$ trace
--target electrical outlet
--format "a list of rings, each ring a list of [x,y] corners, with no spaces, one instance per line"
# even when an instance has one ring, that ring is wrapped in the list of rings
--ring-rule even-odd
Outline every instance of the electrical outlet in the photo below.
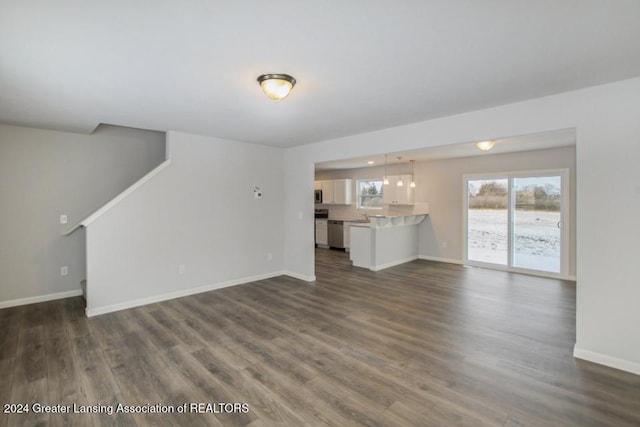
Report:
[[[184,275],[186,271],[186,267],[185,264],[180,264],[178,267],[178,271],[179,275]]]
[[[68,218],[66,214],[61,214],[59,220],[60,220],[60,224],[67,224],[68,220]]]
[[[68,266],[61,266],[60,269],[60,275],[63,276],[67,276],[68,274]]]

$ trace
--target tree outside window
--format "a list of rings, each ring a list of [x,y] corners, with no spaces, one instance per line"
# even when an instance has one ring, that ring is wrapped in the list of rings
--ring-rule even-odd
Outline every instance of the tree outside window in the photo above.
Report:
[[[368,180],[357,180],[358,209],[383,209],[383,183],[382,179],[372,179]]]

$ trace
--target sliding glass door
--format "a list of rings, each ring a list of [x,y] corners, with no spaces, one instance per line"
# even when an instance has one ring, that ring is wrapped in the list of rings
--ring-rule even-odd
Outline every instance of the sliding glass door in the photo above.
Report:
[[[508,179],[502,178],[490,178],[488,179],[469,179],[467,187],[468,193],[468,203],[467,216],[468,220],[467,235],[468,260],[473,261],[507,266],[509,258],[509,244]]]
[[[567,170],[557,171],[514,173],[497,176],[465,176],[466,262],[471,265],[485,265],[515,271],[538,272],[555,275],[566,275],[568,266],[565,246],[567,238],[563,225],[565,224],[564,217],[568,208],[567,179]]]
[[[561,257],[562,235],[561,231],[562,217],[561,207],[562,193],[562,181],[561,176],[545,176],[541,177],[531,177],[513,178],[513,191],[515,198],[513,214],[513,267],[557,273],[561,273]]]

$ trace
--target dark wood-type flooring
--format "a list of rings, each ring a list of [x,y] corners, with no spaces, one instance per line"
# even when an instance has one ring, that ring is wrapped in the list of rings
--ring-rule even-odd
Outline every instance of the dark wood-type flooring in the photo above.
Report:
[[[93,405],[182,404],[188,402],[236,402],[249,404],[248,414],[118,415],[0,414],[0,425],[200,425],[301,426],[306,425],[433,426],[489,425],[504,426],[640,426],[640,377],[572,358],[575,335],[575,283],[418,260],[376,273],[351,267],[345,252],[316,249],[318,282],[312,283],[280,277],[86,319],[81,297],[0,310],[0,402]]]

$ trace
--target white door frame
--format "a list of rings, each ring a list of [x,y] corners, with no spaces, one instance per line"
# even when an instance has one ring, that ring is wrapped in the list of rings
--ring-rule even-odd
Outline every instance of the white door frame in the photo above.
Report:
[[[560,169],[536,170],[502,172],[492,173],[464,174],[462,182],[463,190],[462,246],[463,250],[463,265],[529,274],[539,276],[566,279],[570,279],[569,273],[570,229],[570,176],[568,167]],[[561,176],[561,214],[560,218],[561,228],[560,273],[514,267],[512,250],[514,231],[512,204],[513,199],[512,188],[513,178],[532,177],[543,177],[546,176]],[[508,262],[506,266],[490,263],[468,260],[468,181],[479,179],[508,179],[508,185],[508,236],[507,240]]]

